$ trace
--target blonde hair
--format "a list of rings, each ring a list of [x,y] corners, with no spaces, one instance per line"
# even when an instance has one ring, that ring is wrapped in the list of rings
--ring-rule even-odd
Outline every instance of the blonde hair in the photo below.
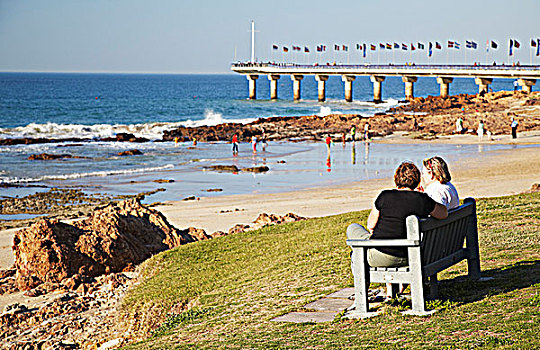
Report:
[[[443,184],[447,183],[447,182],[451,181],[451,176],[447,164],[442,158],[438,156],[433,157],[429,158],[423,160],[424,167],[432,173],[436,180]]]

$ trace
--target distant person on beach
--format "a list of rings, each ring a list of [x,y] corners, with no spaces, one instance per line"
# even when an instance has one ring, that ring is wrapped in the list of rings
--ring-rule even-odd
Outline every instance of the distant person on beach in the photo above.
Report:
[[[251,140],[253,153],[256,153],[257,151],[257,138],[256,136],[252,136]]]
[[[438,156],[434,156],[423,160],[422,175],[422,185],[419,189],[425,193],[437,202],[444,205],[449,210],[459,206],[459,198],[457,190],[451,182],[451,176],[447,164],[444,159]]]
[[[518,124],[517,120],[515,120],[512,116],[511,122],[511,126],[512,138],[515,139],[517,138],[517,128],[519,124]]]
[[[518,81],[516,80],[514,80],[513,84],[514,88],[514,92],[516,92],[518,87]]]
[[[265,152],[268,145],[266,139],[265,135],[263,135],[262,138],[261,143],[262,147],[262,151]]]
[[[463,119],[460,117],[459,117],[456,122],[456,132],[457,134],[461,134],[463,131]]]
[[[430,215],[438,219],[445,219],[448,215],[446,207],[438,203],[426,194],[415,190],[419,185],[421,177],[419,169],[412,162],[403,162],[397,169],[394,176],[394,182],[397,188],[389,190],[383,190],[377,197],[367,220],[367,229],[360,224],[354,223],[347,227],[347,239],[406,239],[406,218],[410,215],[417,215],[423,217]],[[404,266],[408,265],[407,248],[393,248],[381,247],[368,249],[367,257],[369,265],[373,267],[393,267]],[[353,265],[355,260],[354,251],[351,256]]]
[[[481,121],[480,119],[479,124],[477,131],[478,137],[481,142],[483,140],[484,130],[484,123],[482,119]]]
[[[356,126],[354,125],[351,126],[351,130],[350,132],[352,141],[355,142],[356,138]]]
[[[179,137],[174,137],[175,148],[176,147],[178,146],[179,138]]]
[[[346,142],[346,134],[344,131],[342,134],[342,143],[345,148]]]
[[[330,154],[331,150],[331,146],[332,140],[330,136],[331,135],[327,135],[326,139],[325,137],[325,141],[327,148],[328,154]]]
[[[232,137],[232,149],[233,155],[236,154],[238,154],[239,149],[238,144],[238,135],[236,132]]]
[[[364,140],[369,140],[369,124],[367,121],[364,126]]]
[[[192,141],[193,146],[196,146],[197,144],[197,139],[195,138],[193,138]]]

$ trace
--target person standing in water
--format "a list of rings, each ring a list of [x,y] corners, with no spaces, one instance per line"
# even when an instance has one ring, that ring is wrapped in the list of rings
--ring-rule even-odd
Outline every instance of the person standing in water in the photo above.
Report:
[[[256,153],[257,151],[257,138],[256,136],[252,136],[251,140],[253,153]]]

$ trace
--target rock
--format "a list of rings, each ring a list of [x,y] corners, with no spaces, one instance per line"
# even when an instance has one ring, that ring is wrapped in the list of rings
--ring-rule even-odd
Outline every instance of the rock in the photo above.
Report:
[[[210,236],[213,238],[223,237],[228,235],[228,233],[223,231],[215,231],[217,232],[213,232]]]
[[[156,253],[187,243],[210,238],[201,230],[193,229],[179,230],[169,224],[163,215],[159,212],[141,205],[137,199],[131,199],[115,204],[111,204],[95,210],[89,218],[70,224],[44,219],[29,227],[15,233],[13,248],[15,256],[16,279],[17,287],[21,290],[29,290],[45,282],[58,283],[67,278],[73,278],[65,281],[65,286],[72,289],[77,287],[84,279],[72,279],[78,274],[93,277],[106,273],[119,272],[133,267]]]
[[[224,172],[239,172],[239,168],[237,166],[233,165],[214,165],[206,167],[203,169],[215,170],[213,171]]]
[[[13,303],[15,304],[10,304],[5,306],[3,312],[3,314],[13,314],[20,313],[28,311],[28,309],[25,305],[18,303]]]
[[[196,200],[196,197],[194,196],[189,196],[182,199],[184,201]]]
[[[212,189],[207,189],[203,191],[210,192],[221,192],[224,190],[220,188],[210,188]]]
[[[140,150],[134,149],[130,150],[124,151],[118,153],[118,156],[122,156],[137,155],[141,155],[143,154]]]
[[[254,167],[242,168],[242,171],[252,172],[256,173],[260,173],[269,171],[269,167],[265,166],[257,166],[259,167]]]
[[[31,155],[26,159],[31,160],[53,160],[67,158],[72,158],[72,155],[68,154],[51,154],[43,153],[41,154],[33,154]]]
[[[242,224],[236,224],[235,226],[229,229],[228,233],[229,235],[238,233],[245,232],[251,226]]]
[[[153,180],[153,182],[160,183],[173,183],[176,181],[172,179],[159,179],[157,180]]]
[[[254,224],[261,227],[263,226],[276,224],[281,223],[282,219],[281,217],[274,214],[269,215],[265,213],[262,213],[255,219]]]

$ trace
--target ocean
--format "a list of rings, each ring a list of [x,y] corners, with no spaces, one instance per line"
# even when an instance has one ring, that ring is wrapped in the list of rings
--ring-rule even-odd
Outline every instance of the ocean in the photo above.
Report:
[[[322,143],[270,142],[266,152],[252,153],[248,144],[241,144],[239,156],[233,158],[229,143],[199,143],[194,150],[189,143],[156,142],[136,143],[91,141],[87,142],[63,142],[27,145],[0,146],[0,184],[18,184],[24,187],[0,187],[0,197],[20,196],[54,187],[82,187],[85,191],[115,194],[130,194],[165,189],[145,199],[149,202],[182,199],[189,196],[207,196],[228,194],[276,192],[336,184],[389,176],[400,162],[406,159],[418,162],[426,156],[438,154],[450,160],[465,157],[476,157],[481,153],[511,147],[502,145],[423,145],[350,144],[333,146],[331,158],[327,159],[326,146]],[[258,100],[248,101],[248,81],[242,76],[231,74],[221,75],[74,74],[69,73],[0,73],[0,138],[40,137],[51,138],[90,138],[109,137],[121,132],[127,132],[156,141],[161,140],[162,132],[180,126],[216,125],[225,122],[246,122],[273,116],[326,115],[332,113],[357,113],[367,117],[397,105],[404,97],[404,84],[399,77],[388,77],[383,84],[383,104],[372,104],[372,85],[368,77],[358,77],[353,84],[353,103],[344,102],[343,82],[336,76],[327,81],[327,103],[317,103],[317,86],[314,78],[306,77],[302,82],[302,101],[292,101],[292,81],[284,77],[279,80],[279,101],[269,101],[269,81],[262,76],[257,85]],[[207,171],[206,166],[236,164],[239,168],[266,165],[271,170],[261,175],[241,172],[237,174]],[[439,95],[439,86],[434,78],[420,78],[415,85],[415,96]],[[473,79],[455,79],[450,88],[452,94],[477,92],[478,88]],[[81,158],[64,159],[51,161],[29,161],[29,155],[41,153],[70,154]],[[512,90],[512,80],[495,79],[492,85],[493,90]],[[143,155],[120,157],[117,152],[137,148]],[[173,180],[168,183],[153,182],[161,179]],[[209,188],[222,191],[208,192]]]

